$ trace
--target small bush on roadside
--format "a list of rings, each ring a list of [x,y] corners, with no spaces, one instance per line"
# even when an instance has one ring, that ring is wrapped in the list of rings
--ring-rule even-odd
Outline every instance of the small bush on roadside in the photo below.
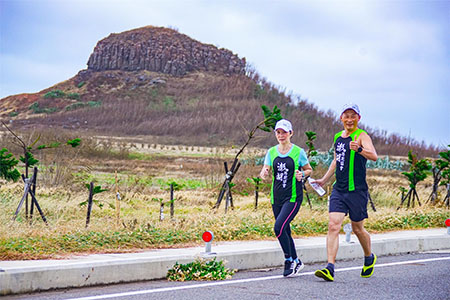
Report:
[[[198,259],[193,262],[186,264],[182,264],[176,263],[173,268],[168,270],[167,277],[169,281],[189,281],[193,280],[197,281],[214,280],[221,280],[230,279],[234,274],[236,270],[231,270],[225,267],[224,261],[217,261],[215,257],[213,260],[208,261],[204,259]]]

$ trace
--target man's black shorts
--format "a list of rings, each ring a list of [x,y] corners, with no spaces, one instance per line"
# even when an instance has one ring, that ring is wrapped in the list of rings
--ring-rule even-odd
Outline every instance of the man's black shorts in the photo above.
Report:
[[[329,212],[341,212],[346,214],[349,213],[349,216],[352,221],[357,222],[361,221],[368,218],[367,210],[368,196],[368,190],[357,190],[349,192],[341,192],[333,188],[330,198],[329,203]]]

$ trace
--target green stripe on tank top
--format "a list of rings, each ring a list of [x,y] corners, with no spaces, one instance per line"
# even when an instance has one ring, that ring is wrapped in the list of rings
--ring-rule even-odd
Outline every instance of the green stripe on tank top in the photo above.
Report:
[[[348,183],[349,191],[353,191],[355,190],[354,175],[354,162],[356,151],[351,150],[350,152],[349,171],[349,178]],[[363,131],[362,129],[357,129],[357,130],[350,135],[350,136],[352,139],[352,141],[356,140]]]
[[[270,148],[269,153],[272,166],[271,166],[273,171],[274,170],[274,166],[273,165],[274,160],[278,155],[278,153],[275,145],[274,147]],[[275,181],[275,177],[276,176],[272,175],[272,180],[271,195],[271,204],[274,204],[274,197],[273,192]]]
[[[298,164],[300,153],[300,148],[296,146],[294,146],[294,147],[290,153],[289,156],[293,159],[294,163],[294,170],[292,182],[292,195],[290,201],[291,202],[295,202],[297,197],[296,186],[296,178],[295,173],[299,168],[299,162]]]

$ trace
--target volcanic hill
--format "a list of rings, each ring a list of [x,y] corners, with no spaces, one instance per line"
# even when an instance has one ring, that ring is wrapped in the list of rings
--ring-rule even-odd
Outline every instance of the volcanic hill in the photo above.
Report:
[[[295,129],[293,141],[305,148],[305,131],[317,131],[316,149],[328,150],[332,133],[340,130],[340,123],[333,113],[320,111],[311,103],[288,94],[262,77],[253,69],[246,64],[245,58],[240,58],[229,50],[202,43],[169,28],[148,26],[111,35],[98,42],[87,63],[87,69],[81,71],[73,77],[37,93],[14,95],[0,99],[0,119],[9,121],[15,129],[37,128],[44,129],[50,127],[73,131],[88,131],[97,134],[116,136],[146,136],[162,143],[166,142],[193,145],[231,145],[243,143],[248,131],[262,120],[261,105],[280,107],[284,117],[291,120]],[[413,146],[408,139],[394,135],[387,137],[381,133],[372,131],[374,142],[380,152],[403,155]],[[272,135],[261,133],[262,138],[256,139],[252,144],[266,147],[276,142]]]

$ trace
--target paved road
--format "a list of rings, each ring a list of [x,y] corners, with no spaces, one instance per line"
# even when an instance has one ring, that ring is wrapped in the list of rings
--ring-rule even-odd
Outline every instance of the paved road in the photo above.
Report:
[[[281,268],[243,271],[236,273],[232,280],[215,282],[171,282],[160,280],[127,284],[64,290],[4,297],[2,300],[29,299],[76,299],[80,300],[97,299],[237,299],[383,299],[403,299],[407,300],[418,299],[437,300],[450,299],[450,251],[441,251],[392,256],[379,257],[376,270],[374,276],[369,279],[361,278],[359,274],[361,266],[361,260],[338,261],[335,282],[331,283],[317,278],[313,275],[313,271],[324,265],[307,265],[300,276],[295,278],[281,278]]]

